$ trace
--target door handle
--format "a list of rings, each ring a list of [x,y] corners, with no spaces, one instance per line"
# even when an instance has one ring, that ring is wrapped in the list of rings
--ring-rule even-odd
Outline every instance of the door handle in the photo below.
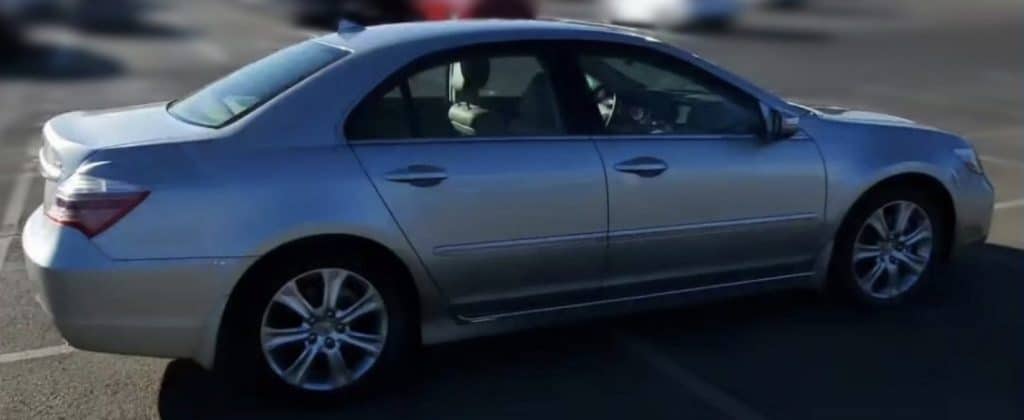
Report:
[[[616,164],[614,167],[617,171],[622,172],[635,174],[642,177],[649,178],[659,176],[668,169],[668,165],[663,161],[659,159],[651,157],[639,157]]]
[[[419,187],[430,187],[435,186],[446,180],[448,176],[444,169],[439,167],[428,165],[413,165],[390,172],[385,175],[386,179],[393,182],[410,184]]]

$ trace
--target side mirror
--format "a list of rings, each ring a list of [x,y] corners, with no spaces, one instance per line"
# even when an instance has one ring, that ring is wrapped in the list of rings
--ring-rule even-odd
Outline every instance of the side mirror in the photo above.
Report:
[[[777,110],[771,110],[767,129],[766,138],[770,140],[782,140],[790,138],[796,135],[800,130],[799,121],[799,117],[785,115]]]

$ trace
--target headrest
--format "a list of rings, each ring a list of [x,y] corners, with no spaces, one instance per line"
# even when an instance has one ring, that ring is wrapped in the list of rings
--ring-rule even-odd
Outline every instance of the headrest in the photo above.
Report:
[[[472,59],[466,60],[456,63],[453,70],[452,87],[456,94],[456,98],[460,99],[461,93],[465,93],[474,94],[487,85],[490,75],[490,61],[485,58],[483,59]]]

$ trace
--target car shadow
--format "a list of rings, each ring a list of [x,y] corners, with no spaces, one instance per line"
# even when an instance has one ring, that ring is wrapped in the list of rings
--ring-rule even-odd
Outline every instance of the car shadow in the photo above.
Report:
[[[1015,340],[1024,324],[1019,297],[1024,295],[1024,251],[989,245],[967,252],[928,288],[907,304],[884,310],[864,310],[806,291],[787,291],[726,301],[473,340],[426,349],[407,376],[408,384],[331,406],[237,392],[217,376],[188,361],[174,361],[166,368],[159,396],[158,411],[164,419],[220,418],[447,418],[679,418],[679,413],[688,413],[687,418],[720,418],[722,413],[712,409],[660,366],[624,350],[634,343],[646,343],[663,359],[684,367],[773,418],[832,418],[839,414],[887,412],[959,417],[981,409],[995,417],[1021,408],[1011,402],[1019,391],[999,373],[1020,364],[1024,340]],[[969,340],[979,358],[964,358],[955,342]],[[913,354],[919,361],[909,361],[894,355]],[[932,379],[929,386],[921,387],[922,374]],[[935,377],[935,370],[946,370],[948,376]],[[992,366],[994,358],[1010,365]],[[1006,396],[1005,405],[991,403]]]

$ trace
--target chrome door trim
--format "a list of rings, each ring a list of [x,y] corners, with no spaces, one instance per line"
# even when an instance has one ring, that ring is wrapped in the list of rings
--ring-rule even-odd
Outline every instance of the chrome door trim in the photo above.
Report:
[[[534,247],[538,246],[549,247],[553,247],[568,246],[582,242],[601,241],[605,240],[606,232],[589,233],[545,237],[520,239],[505,241],[464,244],[439,246],[434,249],[434,255],[439,256],[452,256],[484,252],[495,250],[522,247]]]
[[[726,288],[799,278],[804,277],[809,278],[815,274],[812,272],[799,273],[721,284],[703,286],[635,296],[606,299],[580,303],[503,313],[470,317],[461,315],[457,316],[460,321],[471,323],[484,323],[509,318],[567,310],[585,308],[595,306],[656,298]]]
[[[701,234],[708,231],[725,230],[730,228],[754,225],[791,222],[795,221],[814,220],[818,219],[819,215],[815,213],[800,213],[798,214],[729,220],[666,226],[613,231],[609,233],[609,240],[617,240],[622,241],[644,239],[656,236],[670,236],[678,234],[694,233]]]

